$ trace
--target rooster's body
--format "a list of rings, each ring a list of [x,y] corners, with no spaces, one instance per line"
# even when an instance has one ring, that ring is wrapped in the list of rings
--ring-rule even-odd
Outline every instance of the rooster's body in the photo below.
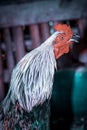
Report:
[[[55,70],[56,68],[56,59],[58,58],[65,53],[68,53],[69,49],[69,45],[74,41],[71,39],[73,34],[70,28],[66,25],[58,25],[56,28],[57,31],[40,46],[29,53],[23,57],[13,70],[11,80],[10,87],[7,95],[3,102],[1,104],[1,113],[3,113],[1,117],[1,122],[3,130],[48,130],[49,128],[48,123],[49,125],[49,112],[50,114],[49,100],[51,96]],[[63,39],[60,38],[64,38],[66,37],[65,41],[63,43]],[[64,27],[66,27],[66,30],[64,30]],[[64,26],[63,29],[60,27]]]

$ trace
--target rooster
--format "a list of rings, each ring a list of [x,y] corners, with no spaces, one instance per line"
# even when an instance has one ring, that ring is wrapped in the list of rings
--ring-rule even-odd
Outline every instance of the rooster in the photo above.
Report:
[[[65,24],[59,24],[54,27],[55,31],[53,35],[51,36],[43,43],[38,47],[27,54],[21,59],[13,70],[9,89],[7,95],[3,101],[2,101],[0,109],[1,114],[0,115],[1,121],[1,125],[3,130],[48,130],[48,128],[47,124],[44,124],[44,120],[48,119],[47,122],[49,122],[49,116],[47,117],[48,114],[50,110],[48,109],[49,107],[49,103],[52,93],[52,88],[54,79],[54,75],[55,71],[57,68],[56,64],[56,60],[64,54],[69,52],[69,48],[70,46],[73,42],[77,42],[77,40],[73,38],[73,36],[75,37],[76,36],[73,32],[70,26]]]

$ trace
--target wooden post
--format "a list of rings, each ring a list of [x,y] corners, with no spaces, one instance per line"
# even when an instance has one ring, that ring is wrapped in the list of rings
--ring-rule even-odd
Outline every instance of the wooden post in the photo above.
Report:
[[[11,73],[14,67],[14,61],[12,49],[12,44],[10,32],[9,28],[4,28],[4,39],[6,46],[7,60],[8,74],[9,79],[8,77],[9,81],[10,81],[10,79]]]
[[[25,55],[24,42],[23,36],[23,32],[22,27],[21,27],[17,26],[19,27],[14,27],[12,28],[13,32],[13,37],[16,48],[16,54],[17,62]]]
[[[80,43],[80,50],[83,50],[87,45],[85,43],[85,31],[86,23],[87,23],[86,19],[79,19],[78,22],[78,27],[80,31],[80,38],[81,36],[80,40],[81,38]]]
[[[30,25],[29,28],[30,33],[32,41],[32,49],[33,49],[39,46],[40,44],[40,40],[39,27],[37,24],[33,24],[35,25]]]
[[[4,98],[5,96],[5,92],[3,79],[3,70],[2,63],[1,50],[1,45],[0,47],[0,103]]]
[[[50,33],[48,23],[43,23],[40,25],[40,29],[42,38],[42,42],[44,42],[50,35]]]

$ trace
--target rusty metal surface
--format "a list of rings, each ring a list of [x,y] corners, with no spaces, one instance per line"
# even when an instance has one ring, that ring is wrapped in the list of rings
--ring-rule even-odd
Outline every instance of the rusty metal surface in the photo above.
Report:
[[[38,23],[45,22],[53,20],[55,21],[56,20],[63,20],[76,19],[80,18],[87,17],[87,1],[85,0],[79,1],[79,3],[78,4],[78,0],[74,0],[69,2],[63,2],[60,6],[60,1],[54,0],[56,1],[51,1],[49,2],[48,0],[46,1],[39,1],[31,3],[26,3],[18,5],[14,4],[16,5],[6,5],[4,6],[0,5],[0,27],[12,26],[21,25],[35,24]]]

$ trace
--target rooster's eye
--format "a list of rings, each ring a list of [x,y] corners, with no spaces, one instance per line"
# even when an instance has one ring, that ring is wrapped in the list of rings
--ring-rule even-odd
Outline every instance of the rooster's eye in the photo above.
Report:
[[[64,37],[62,36],[61,35],[60,40],[64,40]]]

